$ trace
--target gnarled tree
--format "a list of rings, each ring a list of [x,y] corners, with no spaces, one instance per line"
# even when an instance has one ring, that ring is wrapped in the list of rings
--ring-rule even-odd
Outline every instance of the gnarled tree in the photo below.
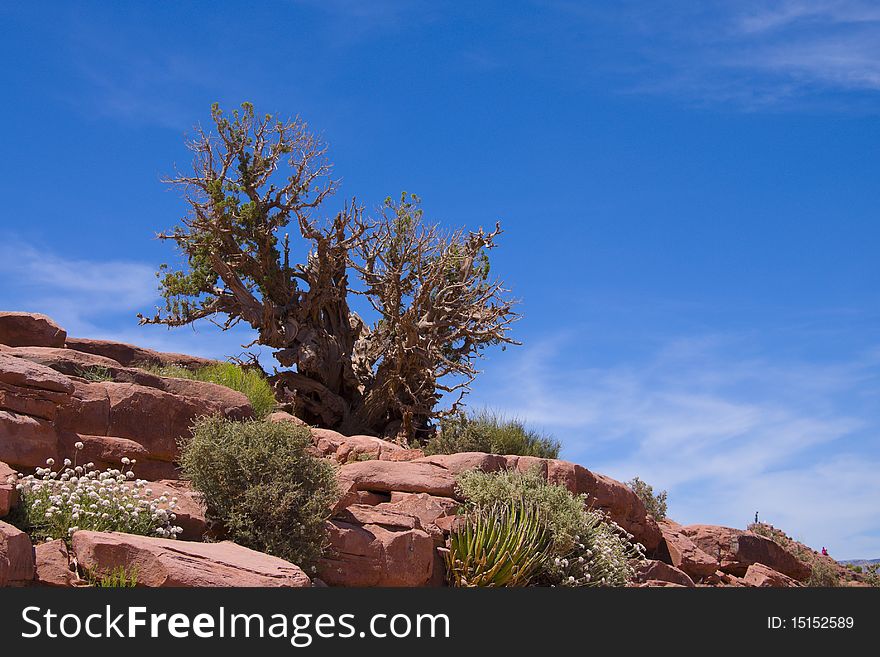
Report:
[[[417,196],[402,194],[398,202],[387,198],[378,216],[370,219],[353,200],[332,217],[322,221],[317,212],[335,189],[324,147],[299,119],[281,120],[271,115],[258,117],[247,102],[229,118],[215,105],[211,111],[216,133],[199,129],[188,145],[195,155],[192,174],[178,174],[165,181],[182,189],[190,210],[179,226],[158,236],[176,243],[186,262],[182,269],[160,268],[160,289],[166,302],[152,317],[139,316],[142,324],[186,325],[203,318],[222,318],[223,330],[244,321],[259,333],[255,342],[272,348],[280,366],[273,378],[280,396],[291,403],[295,413],[306,421],[345,432],[390,435],[409,441],[443,411],[436,407],[445,393],[452,393],[448,411],[455,411],[477,375],[476,361],[487,346],[516,343],[507,334],[517,316],[500,282],[490,280],[488,254],[502,230],[446,233],[424,222]],[[309,246],[305,263],[291,263],[290,225]],[[349,307],[351,295],[362,295],[375,317],[369,324]]]

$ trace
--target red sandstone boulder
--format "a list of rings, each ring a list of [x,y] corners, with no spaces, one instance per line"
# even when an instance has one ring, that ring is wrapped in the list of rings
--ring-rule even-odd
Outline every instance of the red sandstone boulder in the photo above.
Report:
[[[417,517],[389,511],[376,511],[373,506],[353,505],[345,510],[339,517],[327,523],[330,548],[318,566],[318,577],[331,586],[358,587],[406,587],[427,586],[432,580],[435,561],[435,541],[422,527]]]
[[[267,420],[273,422],[288,422],[297,426],[308,426],[306,422],[295,416],[284,411],[275,411],[266,417]]]
[[[189,368],[198,368],[218,362],[214,360],[184,354],[161,352],[129,344],[107,340],[67,337],[65,346],[69,349],[113,359],[125,367],[140,365],[179,365]]]
[[[797,580],[804,580],[810,576],[811,568],[773,541],[752,532],[717,526],[704,525],[681,526],[681,532],[692,540],[697,546],[711,557],[715,557],[722,571],[740,577],[744,576],[749,566],[755,563],[760,563]]]
[[[22,415],[0,410],[0,459],[7,463],[20,468],[28,468],[44,466],[47,458],[54,458],[57,452],[58,436],[54,426],[51,422],[26,415]]]
[[[87,372],[99,369],[106,370],[111,373],[123,369],[119,362],[104,357],[75,351],[70,349],[36,346],[24,346],[5,350],[2,354],[41,365],[67,376],[78,377]]]
[[[9,352],[14,350],[8,349],[0,353],[0,460],[19,467],[30,467],[45,465],[45,459],[56,456],[57,436],[52,419],[56,417],[60,407],[68,402],[75,387],[68,378],[47,367],[11,356]]]
[[[60,406],[68,401],[71,397],[66,393],[56,392],[27,387],[15,386],[0,382],[0,409],[51,421],[55,419]]]
[[[221,385],[209,382],[169,377],[161,377],[157,387],[165,392],[178,396],[187,398],[203,403],[221,413],[227,418],[241,420],[253,418],[253,411],[247,397],[242,393]]]
[[[68,394],[72,393],[74,389],[73,383],[65,376],[45,365],[15,356],[17,349],[6,349],[0,353],[0,382],[8,387],[23,388]]]
[[[662,520],[657,523],[661,532],[669,559],[669,563],[692,577],[697,579],[711,575],[715,572],[718,566],[717,561],[702,550],[681,531],[681,526],[669,520]]]
[[[6,581],[4,585],[19,585],[29,583],[34,578],[34,556],[32,544],[27,534],[4,522],[0,521],[0,561],[6,563],[5,574]],[[0,570],[5,569],[0,562]],[[0,574],[0,579],[4,578]]]
[[[7,482],[9,478],[16,474],[15,470],[7,465],[6,463],[0,462],[0,518],[7,516],[12,508],[16,505],[18,498],[17,491],[14,484]]]
[[[749,566],[743,578],[744,583],[749,586],[765,588],[766,587],[795,587],[800,586],[800,583],[793,579],[760,563],[754,563]]]
[[[359,460],[392,460],[389,455],[397,452],[404,451],[401,446],[375,437],[362,435],[346,436],[332,430],[317,428],[311,428],[312,439],[320,455],[332,459],[338,463],[343,464]]]
[[[66,403],[58,409],[56,420],[58,426],[78,433],[99,436],[103,436],[108,434],[110,423],[110,401],[106,386],[77,379],[70,379],[74,387],[73,392]]]
[[[377,493],[369,491],[356,491],[356,496],[352,503],[371,505],[376,505],[382,503],[391,501],[392,494],[388,493]]]
[[[162,377],[134,368],[123,367],[119,362],[105,357],[68,349],[56,349],[40,347],[23,347],[5,351],[1,356],[11,356],[45,366],[69,377],[80,377],[91,370],[99,369],[107,371],[113,383],[133,384],[159,390],[178,397],[183,397],[204,404],[212,412],[222,412],[225,416],[237,419],[246,419],[254,415],[246,396],[227,387],[208,382],[172,377]],[[100,394],[93,390],[89,391],[87,385],[98,386],[106,382],[88,383],[84,381],[76,388],[78,397]],[[75,405],[65,417],[65,421],[76,420],[78,407]],[[73,425],[64,425],[67,429],[76,430]],[[82,433],[94,433],[83,428]],[[68,379],[68,387],[73,383]]]
[[[243,407],[250,411],[250,406],[236,405],[231,408],[224,405],[222,401],[173,394],[154,388],[128,383],[103,382],[95,384],[106,388],[110,405],[108,435],[130,439],[142,444],[156,460],[175,460],[178,455],[178,440],[189,435],[191,427],[196,419],[201,416],[220,414],[237,419],[241,419]]]
[[[80,567],[96,574],[108,573],[121,566],[129,573],[136,572],[139,586],[155,587],[309,587],[311,581],[299,567],[276,557],[257,552],[228,541],[217,543],[200,543],[113,533],[78,531],[72,537],[73,550]]]
[[[381,511],[389,511],[411,515],[419,519],[421,526],[430,532],[439,528],[437,524],[438,520],[455,516],[459,507],[460,503],[453,498],[436,496],[423,493],[407,493],[393,492],[389,502],[380,503],[374,507]]]
[[[636,569],[636,581],[643,583],[661,581],[687,587],[695,587],[693,580],[686,573],[679,569],[657,560],[645,560],[638,565]]]
[[[0,313],[0,343],[11,347],[30,346],[63,347],[66,339],[66,332],[47,316],[38,313],[12,312],[4,311]]]
[[[455,478],[447,469],[435,464],[422,462],[400,462],[372,460],[347,464],[340,467],[337,476],[343,490],[349,489],[349,484],[354,484],[356,491],[387,492],[403,492],[426,493],[446,497],[455,497]]]
[[[155,459],[147,448],[133,440],[108,436],[96,436],[64,432],[59,435],[58,454],[62,457],[72,457],[76,452],[79,463],[93,462],[97,469],[119,468],[122,458],[126,457],[137,460],[134,471],[138,478],[150,480],[175,479],[179,477],[179,471],[176,465],[170,461]],[[78,442],[83,443],[83,449],[77,452],[74,445]]]
[[[446,469],[451,475],[456,476],[466,471],[475,470],[486,472],[494,472],[507,468],[506,457],[497,455],[479,452],[460,452],[462,453],[434,455],[417,459],[415,463],[430,463]]]
[[[42,586],[63,587],[68,587],[76,585],[79,579],[71,567],[68,551],[64,541],[57,539],[52,541],[40,544],[34,547],[35,563],[35,583]]]

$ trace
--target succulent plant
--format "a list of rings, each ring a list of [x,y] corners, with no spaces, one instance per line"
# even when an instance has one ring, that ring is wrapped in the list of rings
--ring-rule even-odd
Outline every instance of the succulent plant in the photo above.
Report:
[[[449,581],[455,587],[508,587],[527,586],[549,556],[552,546],[552,538],[536,505],[520,501],[512,504],[499,503],[487,508],[474,510],[465,516],[457,528],[450,534],[449,547],[445,556]]]

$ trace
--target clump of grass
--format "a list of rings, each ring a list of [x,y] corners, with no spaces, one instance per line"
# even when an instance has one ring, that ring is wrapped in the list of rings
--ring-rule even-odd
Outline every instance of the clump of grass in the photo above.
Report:
[[[181,443],[181,464],[185,475],[203,496],[209,518],[222,524],[230,538],[241,545],[285,559],[305,568],[314,564],[320,556],[326,539],[324,523],[338,497],[335,470],[331,463],[310,455],[311,437],[309,428],[264,420],[234,421],[218,417],[207,417],[196,422],[192,438]]]
[[[438,454],[448,454],[473,451],[507,455],[533,456],[545,458],[557,458],[560,448],[559,442],[547,436],[526,428],[520,420],[508,419],[489,411],[482,411],[471,415],[460,413],[442,419],[437,433],[428,440],[423,449],[427,455]]]
[[[552,544],[551,536],[536,505],[521,501],[513,504],[499,503],[487,508],[478,508],[467,514],[461,524],[451,532],[448,551],[445,556],[447,576],[451,584],[458,587],[514,587],[527,586],[549,557]]]
[[[634,575],[634,563],[643,558],[644,547],[632,541],[632,537],[598,511],[588,508],[585,496],[572,494],[566,487],[548,483],[538,471],[525,472],[504,471],[489,473],[478,471],[469,471],[461,474],[457,481],[458,491],[466,501],[465,508],[469,510],[491,509],[498,504],[514,505],[522,503],[535,506],[547,527],[551,538],[550,557],[543,561],[533,578],[535,584],[549,586],[624,586]]]
[[[257,418],[263,418],[276,409],[277,402],[270,384],[261,373],[253,369],[247,369],[232,363],[218,363],[191,370],[178,365],[169,365],[145,367],[141,368],[159,376],[197,380],[218,384],[242,393],[247,397]]]
[[[119,566],[105,574],[97,574],[89,571],[86,578],[90,586],[101,588],[136,588],[138,581],[138,571],[137,567],[133,567],[130,571],[123,566]]]
[[[92,382],[112,381],[113,377],[112,373],[107,367],[101,366],[92,366],[76,370],[77,374],[82,378]]]
[[[667,513],[667,492],[665,490],[655,494],[652,487],[638,477],[635,477],[626,483],[629,488],[641,499],[645,506],[648,513],[652,515],[656,520],[661,520],[665,518]]]

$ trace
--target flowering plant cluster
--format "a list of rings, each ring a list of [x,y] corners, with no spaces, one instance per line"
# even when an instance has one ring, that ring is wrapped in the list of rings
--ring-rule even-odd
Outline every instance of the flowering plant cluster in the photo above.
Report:
[[[534,578],[534,584],[546,586],[624,586],[633,577],[635,564],[644,558],[645,549],[641,544],[633,542],[633,537],[600,511],[590,508],[586,496],[572,494],[566,487],[548,483],[538,471],[525,472],[503,471],[488,473],[475,470],[462,473],[457,480],[458,491],[466,501],[465,507],[471,509],[485,508],[498,503],[510,504],[518,500],[537,506],[553,539],[550,554]]]
[[[632,542],[633,536],[598,511],[585,509],[582,514],[583,518],[579,533],[571,536],[557,534],[555,548],[556,556],[550,559],[545,568],[544,576],[545,582],[552,586],[624,586],[635,575],[634,564],[645,558],[645,547],[641,544]]]
[[[22,524],[36,540],[68,539],[76,530],[113,531],[141,535],[174,538],[183,530],[174,524],[177,499],[163,496],[155,498],[146,481],[135,478],[133,470],[136,460],[122,458],[123,469],[98,470],[92,462],[81,466],[67,458],[56,471],[54,459],[49,458],[45,468],[37,468],[34,475],[14,475],[9,482],[15,484],[21,496],[20,512]],[[76,449],[81,451],[83,444],[77,441]]]

